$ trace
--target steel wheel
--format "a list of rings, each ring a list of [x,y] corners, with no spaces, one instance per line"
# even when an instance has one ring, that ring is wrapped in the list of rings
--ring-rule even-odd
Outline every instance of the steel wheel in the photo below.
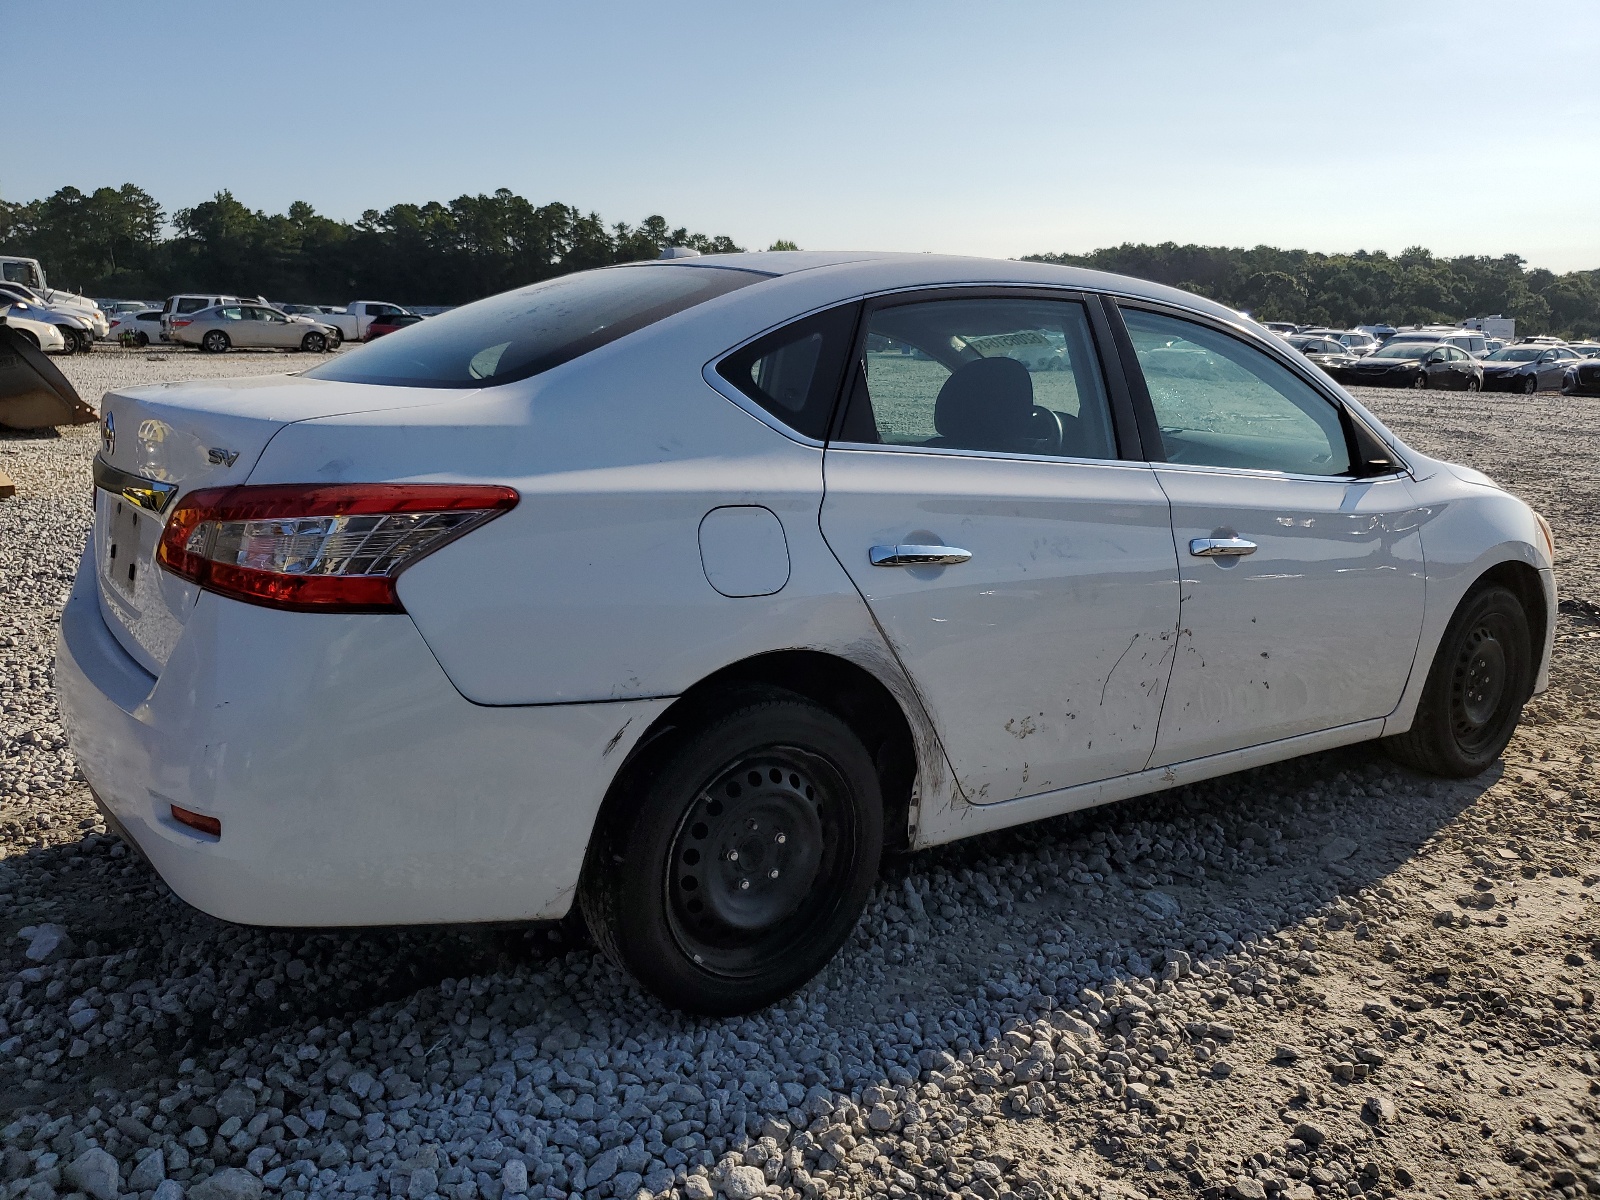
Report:
[[[1446,630],[1433,661],[1410,730],[1385,740],[1394,758],[1439,776],[1462,778],[1477,774],[1497,759],[1513,735],[1538,669],[1537,631],[1530,629],[1529,616],[1515,592],[1493,583],[1474,590],[1462,602]]]
[[[816,921],[815,905],[806,902],[835,891],[840,867],[851,859],[848,830],[842,827],[842,779],[825,760],[794,747],[775,747],[768,752],[735,762],[709,782],[685,812],[672,848],[667,901],[672,935],[684,953],[704,969],[728,977],[747,977],[768,970]]]
[[[883,839],[883,799],[873,761],[853,729],[831,710],[782,689],[746,685],[695,702],[674,722],[677,730],[632,766],[596,827],[578,891],[587,925],[606,954],[667,1003],[694,1012],[722,1015],[751,1011],[790,993],[823,967],[850,935],[877,874]]]

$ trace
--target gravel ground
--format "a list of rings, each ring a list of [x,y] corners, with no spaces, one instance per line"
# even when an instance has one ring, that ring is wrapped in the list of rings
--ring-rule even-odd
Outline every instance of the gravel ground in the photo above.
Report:
[[[51,690],[53,631],[85,532],[93,426],[50,436],[0,436],[0,463],[20,490],[0,507],[0,1199],[203,1200],[353,1196],[501,1200],[541,1196],[972,1195],[1326,1197],[1600,1192],[1600,1022],[1596,1018],[1600,701],[1600,401],[1377,391],[1363,397],[1416,446],[1478,466],[1537,504],[1555,525],[1564,601],[1551,693],[1535,701],[1503,764],[1471,782],[1440,783],[1395,767],[1370,747],[1320,755],[892,861],[855,937],[825,974],[794,998],[752,1018],[709,1022],[662,1011],[569,929],[295,933],[230,927],[186,907],[101,826],[64,741]],[[104,351],[60,364],[87,397],[132,381],[295,369],[305,356]]]

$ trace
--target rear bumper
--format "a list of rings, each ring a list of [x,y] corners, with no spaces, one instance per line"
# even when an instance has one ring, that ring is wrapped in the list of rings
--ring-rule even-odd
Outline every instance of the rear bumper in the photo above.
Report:
[[[453,688],[406,615],[287,614],[203,594],[159,680],[144,672],[115,640],[100,614],[90,546],[62,618],[56,686],[73,749],[100,805],[181,898],[216,917],[247,924],[310,927],[554,919],[570,909],[594,818],[617,765],[668,700],[513,708],[472,705]],[[198,834],[171,818],[172,804],[221,820],[221,838]]]

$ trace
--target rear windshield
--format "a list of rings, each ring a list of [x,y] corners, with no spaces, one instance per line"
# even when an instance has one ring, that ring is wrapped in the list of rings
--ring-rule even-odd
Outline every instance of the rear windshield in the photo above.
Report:
[[[478,388],[494,386],[534,376],[690,307],[766,278],[765,274],[727,267],[652,265],[603,268],[568,275],[469,304],[411,326],[304,372],[307,377],[348,382],[436,388]]]

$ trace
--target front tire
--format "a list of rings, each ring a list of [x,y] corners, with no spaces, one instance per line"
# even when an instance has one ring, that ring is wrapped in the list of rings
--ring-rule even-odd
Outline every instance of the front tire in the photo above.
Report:
[[[837,952],[856,924],[877,875],[883,840],[883,802],[871,757],[848,725],[831,711],[789,691],[749,688],[722,697],[689,722],[686,734],[631,773],[631,783],[597,825],[578,894],[591,934],[607,954],[666,1004],[695,1013],[720,1016],[754,1011],[788,994],[815,975]]]
[[[1531,693],[1534,674],[1534,656],[1527,614],[1516,596],[1504,586],[1488,585],[1469,593],[1451,620],[1434,658],[1411,730],[1385,740],[1392,758],[1423,771],[1448,778],[1466,778],[1479,774],[1500,756],[1516,729],[1522,708]]]
[[[1429,385],[1427,374],[1424,371],[1419,373],[1412,385],[1415,389],[1419,390],[1426,389]]]
[[[75,355],[79,348],[79,342],[76,331],[68,328],[60,328],[64,344],[61,353],[65,356]]]
[[[1468,380],[1465,386],[1465,390],[1470,393],[1475,393],[1481,391],[1481,386],[1480,381],[1474,377]]]
[[[319,332],[314,331],[306,333],[301,342],[301,350],[308,353],[322,353],[326,348],[326,338]]]
[[[1536,375],[1531,375],[1526,378],[1522,388],[1523,394],[1528,395],[1532,395],[1536,393],[1538,389],[1538,380]]]
[[[203,338],[201,344],[202,349],[210,353],[224,353],[230,348],[231,342],[228,335],[219,330],[213,330],[206,333]]]

